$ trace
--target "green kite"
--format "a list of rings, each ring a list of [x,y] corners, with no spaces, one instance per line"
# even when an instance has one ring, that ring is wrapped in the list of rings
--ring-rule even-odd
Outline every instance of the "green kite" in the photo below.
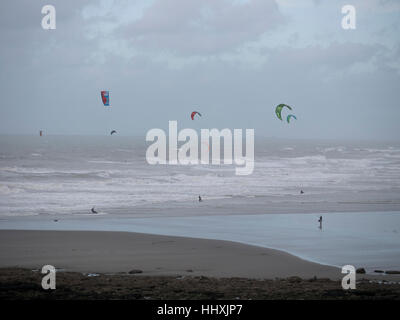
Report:
[[[289,106],[285,104],[279,104],[276,108],[275,112],[277,116],[281,121],[282,119],[281,113],[283,108],[286,107],[290,110],[291,110],[293,109]]]

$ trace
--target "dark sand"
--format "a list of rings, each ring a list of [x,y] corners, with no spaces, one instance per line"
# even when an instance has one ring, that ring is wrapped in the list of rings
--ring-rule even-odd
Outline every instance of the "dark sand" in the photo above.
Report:
[[[143,270],[143,275],[178,275],[187,274],[189,269],[191,275],[218,277],[268,278],[296,276],[305,278],[318,277],[337,279],[343,277],[338,268],[310,262],[281,251],[225,241],[200,239],[120,232],[66,231],[11,231],[5,230],[0,232],[0,268],[9,267],[16,267],[38,269],[48,264],[67,271],[72,271],[92,273],[107,273],[128,272],[133,269]]]

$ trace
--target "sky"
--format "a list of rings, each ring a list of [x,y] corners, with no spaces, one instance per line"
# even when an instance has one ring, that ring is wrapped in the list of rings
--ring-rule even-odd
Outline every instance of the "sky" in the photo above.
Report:
[[[169,120],[178,120],[178,128],[231,128],[254,129],[256,136],[313,139],[317,138],[348,139],[400,140],[400,1],[394,0],[123,0],[1,0],[0,5],[0,84],[1,92],[0,115],[0,134],[37,134],[40,129],[49,134],[104,135],[115,129],[121,135],[145,136],[151,128],[167,129]],[[274,109],[279,103],[291,105],[298,120],[288,124],[275,118]],[[56,30],[42,29],[42,6],[52,4],[56,10]],[[342,7],[349,4],[356,8],[356,30],[342,29]],[[111,109],[103,107],[100,96],[100,90],[110,90]],[[190,113],[195,110],[204,115],[194,122],[190,118]]]

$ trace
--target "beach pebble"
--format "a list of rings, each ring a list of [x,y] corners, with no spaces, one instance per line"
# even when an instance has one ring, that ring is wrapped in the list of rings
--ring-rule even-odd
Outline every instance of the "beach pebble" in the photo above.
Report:
[[[366,272],[364,268],[358,268],[357,270],[356,268],[356,273],[359,274],[365,274]]]
[[[133,269],[128,272],[130,274],[136,274],[143,273],[143,271],[138,269]]]
[[[296,276],[291,276],[293,277],[289,277],[288,280],[290,283],[298,283],[302,281],[302,279],[300,277]]]
[[[390,270],[385,272],[387,274],[400,274],[400,271],[394,270]]]

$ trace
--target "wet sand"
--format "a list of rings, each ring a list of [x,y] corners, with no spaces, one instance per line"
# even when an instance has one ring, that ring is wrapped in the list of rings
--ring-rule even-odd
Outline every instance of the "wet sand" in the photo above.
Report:
[[[141,270],[141,275],[154,275],[158,276],[173,275],[182,275],[220,277],[269,278],[297,276],[304,278],[316,277],[321,278],[339,279],[343,276],[338,268],[310,262],[281,251],[226,241],[165,236],[123,232],[69,231],[26,231],[0,230],[0,268],[15,267],[34,269],[39,269],[43,266],[49,264],[61,270],[91,273],[111,273],[128,272],[134,269]]]

